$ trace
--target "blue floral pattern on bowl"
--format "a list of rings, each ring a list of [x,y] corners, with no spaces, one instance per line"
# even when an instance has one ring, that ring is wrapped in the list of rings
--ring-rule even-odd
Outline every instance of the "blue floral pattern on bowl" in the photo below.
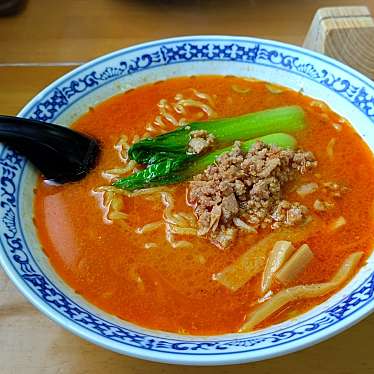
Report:
[[[186,363],[224,363],[248,361],[279,354],[306,346],[313,341],[307,338],[322,332],[325,336],[314,339],[319,340],[340,329],[339,325],[350,325],[352,320],[362,317],[364,309],[372,308],[374,296],[374,272],[365,279],[348,295],[318,314],[269,332],[265,331],[254,334],[218,336],[210,338],[196,338],[163,335],[157,332],[125,327],[107,320],[80,305],[62,292],[42,271],[36,262],[23,234],[19,206],[20,183],[26,166],[26,160],[10,148],[3,147],[0,154],[1,175],[0,184],[0,216],[2,221],[0,258],[4,267],[13,279],[17,277],[18,287],[31,289],[34,303],[38,305],[43,304],[49,315],[64,325],[69,324],[69,328],[83,337],[117,351],[159,361]],[[332,91],[358,110],[374,124],[374,89],[370,82],[355,72],[332,61],[298,48],[279,43],[247,38],[196,37],[173,39],[148,44],[131,49],[131,57],[128,59],[128,50],[119,51],[92,62],[72,72],[44,91],[28,105],[21,115],[43,121],[52,121],[87,94],[121,78],[167,65],[192,63],[233,62],[247,65],[268,67],[292,73]],[[319,59],[323,60],[322,65],[314,62]]]

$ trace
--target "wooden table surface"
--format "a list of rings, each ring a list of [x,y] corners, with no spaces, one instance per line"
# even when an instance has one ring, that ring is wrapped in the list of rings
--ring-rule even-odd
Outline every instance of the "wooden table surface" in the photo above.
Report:
[[[81,63],[99,55],[143,41],[180,35],[215,34],[248,35],[279,40],[296,44],[302,43],[316,9],[322,6],[343,5],[367,5],[374,14],[374,0],[342,0],[338,1],[306,0],[230,0],[191,0],[187,1],[167,0],[154,1],[150,0],[127,1],[123,0],[29,0],[23,12],[13,17],[0,18],[0,114],[16,114],[25,103],[46,85]],[[262,362],[235,366],[213,367],[185,367],[148,362],[119,355],[95,346],[65,331],[36,310],[15,288],[0,268],[0,373],[38,373],[97,373],[154,374],[198,373],[235,374],[296,373],[347,374],[374,373],[374,357],[372,349],[374,336],[374,315],[340,335],[316,346],[294,354]]]

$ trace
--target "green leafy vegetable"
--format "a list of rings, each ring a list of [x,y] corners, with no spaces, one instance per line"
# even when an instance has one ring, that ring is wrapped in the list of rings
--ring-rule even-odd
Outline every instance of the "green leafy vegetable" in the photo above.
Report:
[[[209,133],[215,136],[216,148],[221,148],[232,143],[237,140],[246,140],[269,134],[284,132],[288,133],[302,130],[305,126],[304,110],[298,106],[287,106],[243,115],[238,117],[226,118],[202,122],[195,122],[174,131],[158,136],[154,138],[144,139],[131,146],[129,150],[129,157],[139,163],[152,164],[174,158],[179,154],[186,154],[190,138],[190,132],[196,130],[205,130]]]
[[[150,165],[145,169],[117,181],[113,185],[116,187],[127,190],[133,190],[150,187],[175,183],[186,180],[199,173],[215,162],[216,158],[220,156],[224,153],[230,151],[232,146],[223,148],[202,156],[184,154],[175,155],[174,159],[166,159],[160,162]],[[277,133],[264,136],[257,139],[252,139],[242,143],[241,147],[243,151],[248,151],[258,139],[267,144],[272,144],[284,148],[290,148],[294,149],[296,146],[296,139],[290,135],[282,133]]]

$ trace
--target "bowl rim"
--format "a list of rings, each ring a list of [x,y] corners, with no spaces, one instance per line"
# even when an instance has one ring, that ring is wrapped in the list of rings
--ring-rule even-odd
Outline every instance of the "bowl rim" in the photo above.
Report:
[[[374,309],[374,303],[367,303],[358,310],[329,328],[308,336],[303,343],[290,343],[272,348],[272,353],[268,348],[253,354],[254,350],[243,352],[229,352],[225,354],[189,355],[153,351],[130,346],[122,343],[111,341],[102,337],[71,322],[64,316],[57,314],[48,304],[37,297],[21,278],[17,272],[8,265],[5,250],[0,250],[0,263],[12,281],[26,298],[43,313],[63,327],[75,334],[91,342],[108,349],[135,357],[159,362],[189,365],[212,365],[233,364],[266,359],[290,353],[308,347],[335,335],[363,319]],[[51,83],[31,99],[19,113],[19,117],[24,115],[44,96],[55,87],[102,62],[108,61],[123,54],[155,46],[176,42],[186,42],[210,40],[240,42],[251,42],[285,48],[300,54],[309,56],[330,64],[360,80],[364,85],[374,89],[374,82],[360,73],[336,60],[312,51],[296,46],[281,42],[258,38],[220,35],[202,35],[200,36],[191,36],[177,37],[157,40],[139,44],[112,52],[96,58],[70,71]],[[225,334],[221,337],[225,340]]]

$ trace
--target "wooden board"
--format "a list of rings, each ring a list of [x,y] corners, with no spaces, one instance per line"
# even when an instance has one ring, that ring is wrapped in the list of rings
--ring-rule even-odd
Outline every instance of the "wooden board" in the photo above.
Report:
[[[355,7],[332,7],[322,8],[317,11],[303,45],[306,48],[314,50],[335,58],[340,61],[358,70],[372,79],[374,79],[374,20],[368,8],[364,6]]]

